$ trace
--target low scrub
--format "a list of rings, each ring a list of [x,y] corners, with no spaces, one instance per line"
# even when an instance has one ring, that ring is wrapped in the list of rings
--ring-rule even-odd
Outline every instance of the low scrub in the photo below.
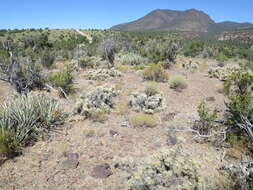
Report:
[[[59,110],[56,102],[43,94],[29,93],[31,94],[19,96],[11,102],[6,103],[1,105],[0,118],[0,156],[4,156],[9,157],[14,154],[19,152],[20,148],[27,145],[38,139],[41,135],[43,131],[49,130],[52,126],[57,124],[61,119],[61,113]]]
[[[139,113],[135,114],[129,117],[129,121],[131,125],[131,126],[136,127],[155,127],[158,123],[158,118],[156,116],[147,114],[146,114]]]
[[[47,78],[47,80],[52,86],[61,88],[65,91],[64,92],[68,94],[69,93],[73,91],[73,80],[72,71],[73,71],[71,67],[67,67],[62,70],[58,72],[50,74]]]
[[[115,113],[119,115],[123,115],[127,113],[128,112],[128,108],[129,106],[127,102],[123,102],[118,104],[117,104],[115,109]]]
[[[82,58],[81,58],[78,63],[78,65],[82,68],[95,68],[97,66],[96,61],[93,57],[86,56]]]
[[[99,122],[101,123],[105,122],[108,118],[108,117],[107,115],[108,111],[100,109],[93,109],[90,114],[90,119],[95,122]]]
[[[157,87],[158,84],[154,82],[151,82],[147,83],[147,84],[145,88],[144,93],[148,96],[153,96],[159,93],[158,86]]]
[[[148,69],[147,67],[143,72],[143,76],[144,80],[149,80],[159,82],[164,82],[168,80],[169,78],[168,73],[164,70],[162,66],[157,64],[155,64],[151,65]]]
[[[142,57],[142,56],[139,55],[134,53],[130,53],[122,55],[119,59],[119,62],[124,65],[139,65],[147,63],[147,59]]]
[[[162,150],[155,153],[150,156],[144,161],[132,172],[128,182],[130,189],[135,190],[151,190],[162,189],[160,190],[171,189],[185,190],[210,189],[209,185],[201,175],[199,164],[194,160],[191,159],[189,155],[186,154],[179,150]]]
[[[208,135],[210,132],[213,126],[214,122],[217,118],[217,112],[216,110],[212,110],[208,107],[204,101],[200,103],[197,109],[198,113],[200,119],[198,123],[195,123],[194,128],[198,130],[201,135]]]
[[[40,59],[41,59],[41,63],[44,67],[49,68],[51,68],[54,63],[55,59],[55,54],[51,52],[48,50],[47,50],[43,52]]]
[[[187,85],[185,77],[182,75],[174,75],[171,79],[170,84],[170,88],[175,89],[183,89],[187,88]]]

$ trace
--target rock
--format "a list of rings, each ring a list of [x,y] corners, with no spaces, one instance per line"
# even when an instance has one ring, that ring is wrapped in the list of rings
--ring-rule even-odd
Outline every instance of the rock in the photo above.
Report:
[[[220,62],[216,65],[219,67],[224,67],[226,65],[222,62]]]
[[[50,156],[50,154],[46,153],[43,154],[42,153],[40,157],[41,161],[48,161]]]
[[[74,159],[78,160],[79,158],[79,154],[77,153],[69,153],[65,152],[64,155],[66,158],[70,159]]]
[[[170,135],[167,141],[167,145],[170,145],[168,146],[172,145],[176,145],[178,141],[176,137],[172,137]]]
[[[112,175],[113,174],[112,172],[109,164],[105,163],[105,164],[98,165],[94,167],[92,172],[91,176],[95,178],[99,178],[101,179],[106,178]]]
[[[64,169],[76,169],[79,163],[79,161],[75,159],[68,159],[64,160],[61,164],[61,167]]]
[[[119,134],[117,131],[111,130],[109,131],[110,135],[114,137],[114,136],[118,136]]]
[[[207,96],[206,101],[213,102],[215,101],[215,97],[208,97]]]
[[[78,158],[79,160],[79,154],[75,153],[68,153],[66,152],[62,155],[65,155],[63,156],[67,158],[61,163],[62,168],[65,169],[76,169],[79,163]]]
[[[128,123],[126,122],[123,123],[119,126],[124,127],[129,127]]]
[[[165,114],[162,116],[162,120],[165,121],[170,121],[174,119],[174,118],[177,114],[178,113],[172,112],[170,113]]]

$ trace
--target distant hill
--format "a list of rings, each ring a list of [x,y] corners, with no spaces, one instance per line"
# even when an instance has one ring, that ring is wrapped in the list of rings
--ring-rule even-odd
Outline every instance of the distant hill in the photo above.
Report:
[[[215,23],[210,17],[210,16],[203,12],[195,9],[191,9],[184,11],[168,10],[164,10],[158,9],[149,13],[145,16],[135,21],[114,26],[110,29],[115,30],[131,31],[154,30],[170,30],[181,31],[204,32],[220,32],[228,30],[242,29],[249,28],[253,28],[253,24],[249,23],[224,22],[219,23]]]

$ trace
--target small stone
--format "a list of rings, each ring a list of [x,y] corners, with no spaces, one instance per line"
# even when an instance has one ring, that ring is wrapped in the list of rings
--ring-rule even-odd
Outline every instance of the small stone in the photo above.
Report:
[[[63,168],[64,169],[73,169],[77,168],[77,167],[79,163],[78,158],[79,160],[79,154],[77,153],[70,153],[66,152],[62,155],[64,155],[64,157],[68,158],[64,160],[61,164],[61,165]]]
[[[41,159],[42,161],[46,161],[49,160],[50,154],[46,153],[45,154],[41,154]]]
[[[64,160],[61,164],[62,168],[65,169],[76,169],[79,163],[79,161],[75,159],[68,159]]]
[[[177,138],[176,137],[172,137],[170,136],[167,141],[167,145],[176,145],[177,143]]]
[[[91,176],[95,178],[102,178],[100,179],[106,178],[112,175],[113,174],[112,172],[109,164],[105,163],[105,164],[98,165],[94,167],[92,172]]]
[[[165,114],[162,116],[162,120],[165,121],[170,121],[174,119],[174,117],[178,114],[176,112],[173,112]]]
[[[114,137],[114,136],[118,136],[119,134],[117,131],[111,130],[109,131],[110,135]]]
[[[121,127],[130,127],[127,125],[129,124],[125,122],[121,124]]]
[[[207,96],[206,101],[213,102],[215,101],[215,97],[211,96],[213,97],[208,97]]]
[[[79,154],[77,153],[69,153],[65,152],[64,155],[66,158],[70,159],[74,159],[78,160],[79,158]]]

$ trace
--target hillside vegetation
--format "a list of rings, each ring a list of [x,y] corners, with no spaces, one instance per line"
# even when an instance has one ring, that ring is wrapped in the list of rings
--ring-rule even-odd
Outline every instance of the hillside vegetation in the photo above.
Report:
[[[106,30],[72,30],[29,29],[25,30],[0,30],[0,189],[30,190],[61,189],[76,190],[88,189],[125,190],[152,190],[161,189],[184,190],[252,190],[253,184],[253,51],[251,42],[247,43],[237,38],[222,41],[196,33],[164,31],[153,31],[133,32]],[[195,14],[195,10],[189,10],[187,14]],[[214,24],[206,14],[209,24]],[[162,10],[156,14],[165,14]],[[209,26],[205,25],[204,31]]]

